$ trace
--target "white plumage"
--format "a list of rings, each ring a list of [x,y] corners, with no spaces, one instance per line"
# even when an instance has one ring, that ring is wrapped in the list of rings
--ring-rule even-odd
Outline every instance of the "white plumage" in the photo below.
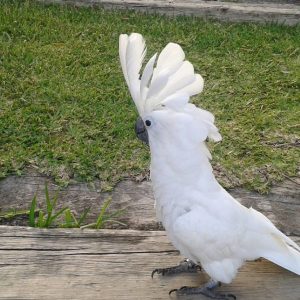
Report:
[[[142,119],[150,121],[151,125],[147,129],[149,137],[151,156],[151,177],[156,203],[157,217],[161,220],[172,243],[184,256],[200,264],[213,280],[228,283],[232,281],[241,265],[247,260],[252,260],[263,257],[295,273],[300,275],[300,247],[277,229],[265,216],[253,209],[244,207],[219,185],[213,174],[211,165],[209,161],[211,157],[205,143],[207,137],[217,142],[222,139],[214,123],[214,118],[212,114],[189,103],[190,96],[200,93],[203,88],[203,79],[199,74],[195,74],[192,64],[185,60],[184,52],[178,44],[170,43],[164,48],[159,56],[155,54],[148,62],[140,80],[140,71],[146,51],[144,39],[140,34],[134,33],[129,36],[125,35],[120,35],[120,58],[123,72],[134,102]]]

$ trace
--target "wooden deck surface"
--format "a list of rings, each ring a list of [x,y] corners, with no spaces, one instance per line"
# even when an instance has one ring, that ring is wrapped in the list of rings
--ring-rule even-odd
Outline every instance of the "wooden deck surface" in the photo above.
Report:
[[[168,290],[185,285],[198,285],[204,282],[208,278],[202,273],[167,277],[155,276],[152,280],[150,275],[152,270],[158,267],[165,267],[177,264],[182,259],[170,244],[163,231],[111,230],[50,229],[37,229],[22,227],[0,226],[0,299],[53,299],[99,299],[103,300],[120,299],[129,300],[140,299],[176,299],[176,294],[169,297]],[[231,285],[223,286],[220,290],[234,293],[238,299],[246,300],[285,299],[300,300],[300,277],[267,261],[263,260],[254,262],[248,262],[240,271],[237,277]],[[180,297],[180,299],[207,299],[200,296],[196,297]],[[292,237],[296,242],[300,242],[300,237]]]

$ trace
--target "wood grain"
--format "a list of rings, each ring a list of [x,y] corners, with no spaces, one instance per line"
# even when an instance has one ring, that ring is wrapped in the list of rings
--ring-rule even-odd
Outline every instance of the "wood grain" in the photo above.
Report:
[[[21,227],[0,226],[0,299],[38,300],[43,299],[99,299],[103,300],[124,299],[128,300],[169,299],[168,290],[185,285],[197,286],[205,282],[208,278],[204,273],[166,277],[156,276],[152,280],[150,275],[153,268],[175,265],[182,259],[170,244],[163,231],[111,230],[89,230],[37,229]],[[300,300],[300,277],[277,266],[265,260],[245,263],[232,285],[221,286],[220,290],[234,293],[240,300],[251,300],[255,299]],[[200,296],[194,298],[180,297],[180,299],[207,299]],[[294,238],[299,244],[300,238]],[[176,299],[175,294],[171,298]]]
[[[44,198],[45,196],[44,189],[47,182],[50,195],[54,195],[59,188],[58,208],[65,206],[70,207],[78,215],[83,212],[85,208],[90,207],[91,209],[87,222],[94,222],[99,212],[104,200],[108,197],[112,197],[112,202],[111,211],[120,210],[124,210],[124,213],[119,220],[127,224],[127,228],[143,230],[157,230],[162,228],[156,220],[154,208],[154,199],[151,182],[145,181],[139,183],[128,180],[119,183],[112,192],[106,193],[101,191],[101,181],[95,181],[90,184],[83,183],[71,184],[65,188],[60,188],[55,184],[51,178],[39,174],[33,170],[27,170],[26,174],[22,176],[10,176],[0,181],[0,211],[5,212],[13,210],[24,210],[29,208],[34,194],[36,194],[41,207],[45,202]],[[288,180],[279,184],[271,189],[269,194],[263,195],[240,188],[233,189],[229,191],[234,197],[247,207],[253,207],[267,216],[280,230],[289,235],[300,235],[300,179]],[[16,225],[27,225],[27,220],[21,220],[16,219]],[[114,228],[116,225],[108,223],[107,228]],[[9,223],[14,225],[14,221]]]
[[[265,3],[251,3],[251,1],[243,3],[215,1],[183,0],[39,0],[40,2],[47,3],[72,4],[73,5],[79,6],[102,7],[108,9],[132,9],[149,13],[157,13],[171,16],[184,15],[190,15],[208,18],[217,19],[224,21],[238,22],[242,21],[255,22],[272,22],[283,23],[289,25],[294,25],[300,22],[300,6],[295,4]]]

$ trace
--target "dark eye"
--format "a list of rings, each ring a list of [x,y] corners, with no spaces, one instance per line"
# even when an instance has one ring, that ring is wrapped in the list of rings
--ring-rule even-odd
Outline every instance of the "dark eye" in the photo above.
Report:
[[[147,127],[151,126],[151,121],[150,120],[146,120],[145,122],[146,126],[149,126]]]

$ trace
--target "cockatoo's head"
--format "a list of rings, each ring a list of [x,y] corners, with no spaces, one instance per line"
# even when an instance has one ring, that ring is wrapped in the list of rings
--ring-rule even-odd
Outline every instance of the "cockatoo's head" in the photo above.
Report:
[[[168,107],[168,104],[162,106],[143,116],[143,118],[139,117],[136,123],[135,129],[138,138],[147,144],[152,142],[164,144],[167,143],[185,146],[199,145],[200,142],[204,142],[208,138],[209,138],[215,141],[220,141],[221,137],[217,129],[214,124],[214,118],[212,114],[207,111],[197,108],[194,104],[187,103],[177,111],[172,107]]]
[[[199,74],[195,74],[194,69],[191,63],[185,60],[185,55],[182,49],[178,44],[170,43],[164,48],[157,58],[157,53],[149,59],[141,75],[140,72],[146,52],[145,42],[142,36],[136,33],[130,35],[122,34],[119,40],[119,51],[121,64],[125,79],[129,88],[132,98],[136,105],[139,115],[135,128],[137,136],[147,144],[152,141],[163,141],[165,138],[167,143],[179,136],[184,137],[188,136],[193,137],[190,141],[203,141],[208,137],[219,141],[221,137],[213,123],[215,118],[210,113],[195,106],[189,103],[190,97],[201,92],[204,84],[203,78]]]

